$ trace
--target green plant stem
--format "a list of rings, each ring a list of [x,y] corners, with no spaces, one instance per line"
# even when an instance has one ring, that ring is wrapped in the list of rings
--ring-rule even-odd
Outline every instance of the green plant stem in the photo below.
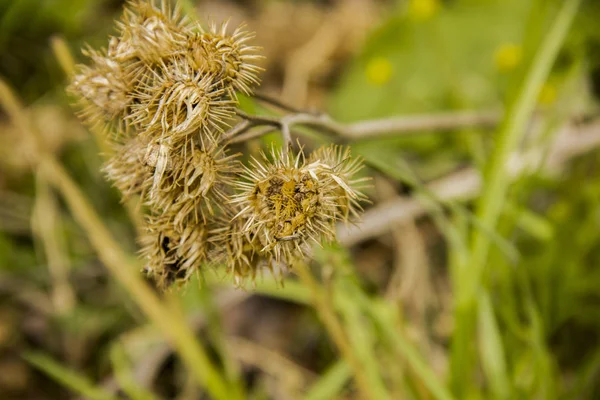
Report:
[[[109,350],[109,356],[114,374],[114,376],[119,385],[121,390],[132,400],[158,400],[156,396],[145,387],[141,386],[136,379],[133,372],[133,367],[121,342],[117,341],[112,343]]]
[[[440,400],[452,400],[453,398],[449,391],[436,375],[414,346],[405,336],[400,329],[397,312],[393,307],[383,301],[371,300],[360,290],[355,290],[352,295],[353,300],[358,304],[373,321],[381,332],[383,340],[389,344],[399,357],[405,360],[407,364],[430,392],[435,399]]]
[[[561,46],[575,16],[580,0],[565,0],[562,5],[555,20],[534,57],[520,90],[508,108],[507,113],[496,140],[496,145],[485,175],[485,184],[482,195],[478,203],[476,215],[487,231],[494,231],[505,201],[511,177],[507,168],[510,154],[515,150],[526,131],[526,126],[532,115],[540,91],[549,74]],[[490,237],[479,230],[474,232],[469,263],[470,268],[461,267],[455,311],[455,330],[452,352],[452,372],[459,375],[452,377],[456,388],[460,386],[460,382],[469,382],[472,369],[469,353],[472,347],[477,308],[477,292],[481,283],[491,244]]]
[[[378,399],[390,399],[392,398],[386,387],[380,367],[380,363],[377,357],[376,346],[378,343],[371,324],[366,323],[367,321],[360,306],[355,299],[361,289],[353,282],[351,278],[344,276],[336,276],[331,286],[335,307],[343,318],[346,333],[354,351],[362,366],[362,368],[370,383],[372,390],[376,395]]]
[[[36,185],[36,199],[32,215],[35,229],[34,230],[39,238],[43,247],[53,285],[52,295],[53,303],[55,310],[58,314],[69,314],[75,306],[76,302],[76,298],[75,293],[69,282],[69,271],[71,267],[68,252],[66,246],[63,228],[60,221],[60,212],[55,198],[55,194],[50,190],[50,186],[42,176],[38,174]]]
[[[346,383],[351,376],[351,371],[348,365],[344,360],[338,361],[331,367],[321,375],[320,379],[309,388],[303,400],[326,400],[334,398],[342,391]]]
[[[125,288],[133,300],[147,316],[164,334],[176,349],[182,359],[214,398],[227,400],[236,398],[227,382],[223,378],[220,372],[213,364],[187,324],[178,312],[174,312],[164,305],[156,294],[145,282],[139,272],[139,264],[121,249],[81,191],[65,170],[53,156],[34,145],[39,168],[46,178],[62,195],[75,219],[86,232],[92,245],[96,250],[100,259],[114,278]],[[36,131],[31,128],[19,102],[4,81],[0,80],[0,102],[14,122],[34,144],[38,143]]]
[[[369,312],[382,331],[385,340],[391,343],[398,355],[406,360],[407,364],[412,368],[415,374],[419,378],[435,399],[440,400],[452,400],[453,397],[416,349],[403,335],[399,334],[398,329],[393,322],[394,317],[393,312],[390,308],[382,303],[380,304],[374,302],[367,308]]]
[[[241,366],[239,360],[234,357],[230,349],[227,345],[227,339],[223,325],[222,314],[218,308],[214,300],[214,294],[212,289],[202,278],[202,288],[199,292],[199,300],[202,304],[204,313],[207,321],[207,336],[213,345],[221,360],[225,374],[230,381],[238,384],[231,388],[237,391],[237,398],[246,398],[245,389],[242,383],[241,370]]]
[[[533,113],[537,98],[542,87],[548,76],[555,59],[576,13],[580,0],[565,0],[556,20],[535,57],[521,89],[508,111],[497,140],[496,147],[488,167],[482,195],[478,203],[477,216],[488,230],[494,230],[498,219],[501,213],[510,181],[510,175],[508,169],[508,160],[511,152],[515,150],[520,140],[524,136],[527,124]],[[475,292],[479,285],[489,251],[491,242],[489,236],[476,232],[472,248],[472,256],[470,262],[474,270],[465,275],[470,278],[459,298],[459,303],[470,302],[475,298]]]
[[[75,74],[75,66],[76,64],[72,54],[70,51],[68,46],[63,37],[59,36],[53,36],[50,40],[51,47],[56,58],[64,72],[69,78]]]
[[[325,293],[313,277],[306,264],[302,262],[298,262],[295,266],[295,271],[302,281],[311,291],[314,306],[325,327],[344,358],[348,363],[355,377],[358,389],[363,399],[380,399],[374,391],[370,381],[365,374],[361,364],[348,339],[341,323],[336,315],[333,307],[328,300]]]
[[[184,320],[177,318],[178,313],[171,312],[140,276],[137,264],[125,253],[121,250],[81,192],[62,167],[54,159],[46,158],[42,163],[41,167],[46,175],[62,194],[74,217],[84,229],[103,263],[119,283],[126,288],[132,298],[142,310],[166,336],[177,350],[181,358],[195,374],[213,396],[218,399],[230,399],[228,386],[217,369],[212,363],[205,352]]]
[[[101,388],[97,387],[84,376],[77,372],[67,368],[48,356],[44,354],[36,352],[27,352],[23,354],[23,358],[35,367],[73,391],[83,396],[87,399],[96,400],[117,400],[117,397],[112,395]]]

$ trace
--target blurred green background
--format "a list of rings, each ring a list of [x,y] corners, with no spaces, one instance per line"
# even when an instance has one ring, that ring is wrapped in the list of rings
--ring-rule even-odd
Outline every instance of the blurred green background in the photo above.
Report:
[[[563,41],[556,38],[557,57],[539,55],[575,1],[513,0],[440,0],[186,1],[182,7],[195,18],[248,23],[265,55],[261,90],[296,106],[323,110],[340,122],[441,113],[505,111],[495,127],[471,126],[442,130],[422,128],[416,132],[351,140],[352,151],[363,156],[374,179],[367,214],[385,213],[384,203],[399,198],[420,210],[348,245],[319,249],[310,265],[339,323],[377,397],[400,399],[600,399],[600,139],[598,100],[600,93],[600,2],[582,1]],[[128,398],[212,399],[165,340],[164,333],[148,322],[130,291],[117,283],[98,258],[98,252],[71,213],[61,193],[31,167],[32,146],[5,112],[0,110],[0,399]],[[355,383],[357,372],[339,350],[311,288],[290,273],[281,289],[268,274],[244,290],[234,289],[221,270],[173,294],[211,359],[227,377],[231,366],[244,389],[243,399],[363,398]],[[114,237],[132,255],[136,253],[135,228],[117,193],[100,173],[102,159],[92,135],[78,121],[65,90],[68,80],[52,48],[52,40],[63,39],[78,62],[84,60],[79,49],[85,44],[104,47],[124,4],[118,0],[0,0],[0,76],[22,100],[28,120],[41,132],[44,149],[59,157]],[[431,182],[442,182],[462,194],[464,182],[456,177],[463,171],[484,177],[475,193],[447,199]],[[505,142],[528,94],[533,97],[534,117]],[[509,168],[500,169],[503,151],[535,156],[530,167],[521,169],[518,158],[507,157]],[[300,133],[307,146],[333,138],[303,129]],[[276,138],[269,137],[251,142],[248,151],[255,151]],[[526,85],[545,65],[538,89]],[[493,205],[499,206],[498,218],[491,218]],[[473,281],[478,285],[476,295],[469,291]],[[246,110],[258,110],[249,99]]]

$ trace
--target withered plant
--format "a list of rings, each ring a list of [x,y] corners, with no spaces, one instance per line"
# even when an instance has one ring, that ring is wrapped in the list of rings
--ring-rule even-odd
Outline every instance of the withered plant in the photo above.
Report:
[[[85,49],[89,64],[79,66],[70,89],[81,107],[81,116],[86,123],[101,128],[112,152],[104,167],[105,174],[121,192],[124,199],[135,197],[142,199],[145,224],[139,241],[147,272],[161,288],[185,282],[205,265],[226,265],[237,285],[253,278],[262,267],[281,275],[282,270],[308,255],[312,244],[335,240],[335,222],[358,216],[365,196],[360,190],[364,180],[356,177],[362,166],[361,160],[352,157],[348,148],[327,145],[306,156],[301,146],[292,146],[290,126],[301,113],[275,118],[249,115],[239,110],[238,92],[251,96],[261,70],[254,62],[260,58],[259,48],[248,44],[253,36],[241,26],[229,33],[227,22],[206,29],[182,16],[178,7],[164,1],[131,0],[117,25],[117,34],[109,39],[107,49]],[[233,145],[244,150],[244,141],[275,129],[281,130],[284,146],[279,150],[273,146],[257,158],[230,151]],[[256,100],[279,104],[261,95]],[[306,114],[310,118],[319,121],[320,115]]]

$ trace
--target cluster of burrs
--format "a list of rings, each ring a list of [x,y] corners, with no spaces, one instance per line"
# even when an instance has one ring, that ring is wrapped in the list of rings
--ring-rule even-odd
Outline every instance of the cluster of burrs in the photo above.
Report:
[[[246,167],[239,159],[241,154],[229,155],[227,131],[236,117],[239,91],[251,96],[251,87],[258,83],[257,48],[246,44],[252,36],[240,27],[228,36],[226,24],[206,30],[182,17],[177,7],[172,7],[165,1],[158,5],[150,0],[129,1],[121,20],[117,23],[118,34],[109,40],[108,48],[98,51],[88,48],[84,52],[90,59],[89,65],[80,66],[70,89],[80,103],[82,118],[89,124],[102,126],[113,151],[103,170],[126,199],[137,195],[143,200],[146,224],[140,238],[147,271],[160,287],[168,287],[174,282],[185,282],[204,265],[226,265],[238,285],[254,277],[263,266],[277,272],[306,255],[311,243],[335,239],[335,222],[357,214],[364,196],[359,190],[362,180],[354,177],[363,165],[359,160],[350,158],[349,150],[336,146],[323,147],[306,158],[302,152],[272,151],[260,160],[252,158]]]

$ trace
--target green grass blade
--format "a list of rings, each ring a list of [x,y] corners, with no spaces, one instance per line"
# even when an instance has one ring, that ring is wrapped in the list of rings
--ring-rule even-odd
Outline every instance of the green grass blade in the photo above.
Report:
[[[307,400],[327,400],[335,398],[340,392],[351,378],[351,370],[349,366],[345,361],[341,360],[328,369],[321,377],[319,380],[310,387],[304,399]]]
[[[509,399],[511,390],[507,370],[504,348],[488,292],[480,296],[479,316],[478,320],[479,326],[479,333],[478,337],[479,349],[483,370],[490,385],[495,398],[500,399]]]
[[[381,331],[382,338],[389,343],[397,353],[413,370],[416,376],[421,380],[424,385],[431,393],[434,399],[441,400],[450,400],[454,398],[449,391],[412,344],[396,329],[396,319],[395,312],[387,304],[366,298],[363,293],[357,293],[356,299],[361,302],[363,307],[369,314]]]
[[[510,154],[515,150],[520,140],[524,136],[527,124],[533,113],[537,98],[543,85],[547,78],[571,25],[581,0],[566,0],[559,11],[558,15],[535,57],[522,85],[521,89],[514,101],[508,109],[505,121],[499,133],[495,150],[488,166],[482,195],[478,203],[477,216],[489,230],[494,230],[505,202],[510,178],[507,166]],[[474,301],[475,293],[479,285],[489,251],[490,245],[489,237],[476,232],[474,236],[471,264],[473,268],[465,277],[466,284],[459,294],[459,303],[468,303]]]
[[[546,341],[546,334],[544,330],[543,323],[539,310],[533,301],[528,301],[527,311],[530,323],[529,330],[529,345],[532,351],[534,358],[535,375],[537,379],[537,389],[535,394],[531,392],[531,398],[539,398],[550,399],[555,398],[558,391],[558,378],[554,366],[554,361],[549,351]]]
[[[510,155],[517,147],[525,133],[527,124],[530,120],[540,91],[549,74],[574,19],[581,0],[567,0],[562,3],[555,20],[541,44],[526,74],[523,82],[513,101],[509,104],[504,122],[498,134],[491,160],[487,167],[482,195],[477,205],[477,217],[488,232],[494,231],[506,200],[510,181],[510,175],[507,167]],[[490,235],[484,235],[481,230],[475,230],[473,236],[469,264],[461,267],[456,284],[457,304],[455,308],[455,330],[453,336],[451,360],[452,386],[458,395],[463,396],[473,378],[473,337],[476,325],[477,305],[477,291],[481,283],[491,244]]]
[[[541,241],[549,241],[555,236],[554,228],[550,222],[544,217],[524,207],[520,207],[511,203],[507,203],[504,212],[509,216],[515,219],[517,226],[519,227],[533,237]]]
[[[127,396],[133,400],[156,400],[155,396],[137,383],[132,372],[133,368],[121,343],[117,342],[111,346],[109,354],[116,380],[118,381],[120,387]]]
[[[343,317],[348,336],[362,365],[364,372],[368,379],[374,393],[378,399],[390,399],[391,397],[383,381],[379,363],[376,357],[375,349],[377,338],[373,329],[371,329],[364,319],[362,314],[360,305],[354,300],[357,296],[361,289],[352,283],[350,279],[342,276],[338,276],[333,286],[334,300],[336,307]]]
[[[117,400],[118,398],[105,391],[101,388],[97,387],[84,376],[70,369],[65,367],[50,357],[44,354],[36,352],[28,352],[22,355],[24,359],[35,367],[54,379],[66,387],[88,399],[97,400]]]

